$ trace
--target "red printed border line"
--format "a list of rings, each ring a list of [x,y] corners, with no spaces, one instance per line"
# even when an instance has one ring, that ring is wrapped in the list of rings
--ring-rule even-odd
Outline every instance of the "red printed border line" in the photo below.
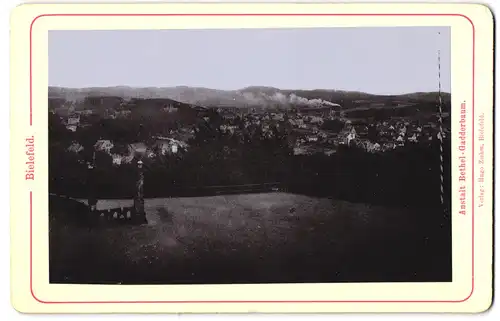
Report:
[[[461,303],[469,300],[473,293],[475,288],[474,279],[475,272],[474,260],[475,256],[474,249],[474,243],[475,239],[474,234],[474,121],[472,123],[472,136],[473,140],[472,145],[472,219],[472,260],[471,291],[466,297],[460,300],[287,300],[270,300],[266,301],[252,300],[241,301],[235,300],[215,301],[217,300],[195,301],[82,301],[48,301],[38,298],[35,294],[33,288],[33,228],[32,224],[33,212],[33,191],[29,192],[30,210],[30,292],[33,298],[38,302],[44,304],[137,304],[156,304],[179,303]],[[368,17],[372,16],[399,17],[404,16],[421,17],[428,16],[440,17],[444,16],[451,17],[460,17],[466,19],[470,24],[472,28],[472,119],[474,120],[475,82],[475,26],[472,20],[464,14],[414,14],[406,13],[398,14],[394,13],[380,14],[357,14],[303,13],[285,13],[281,14],[277,13],[261,13],[236,14],[224,13],[219,14],[187,13],[185,14],[179,13],[177,14],[43,14],[36,17],[32,20],[30,27],[30,98],[29,125],[32,126],[33,122],[32,112],[33,110],[33,86],[32,63],[32,53],[33,49],[32,40],[32,36],[33,26],[37,20],[43,17],[62,17],[60,16],[83,17],[93,16],[100,17],[108,16],[121,17],[132,17],[136,16],[157,17],[205,17],[244,16],[248,17],[253,16],[269,16],[292,17],[319,16]]]

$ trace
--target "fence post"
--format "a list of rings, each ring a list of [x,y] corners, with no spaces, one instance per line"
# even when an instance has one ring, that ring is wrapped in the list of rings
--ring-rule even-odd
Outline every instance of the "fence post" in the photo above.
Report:
[[[144,209],[144,180],[143,163],[140,159],[137,163],[138,169],[138,177],[136,185],[136,195],[134,199],[134,206],[135,214],[139,222],[140,221],[147,222]]]

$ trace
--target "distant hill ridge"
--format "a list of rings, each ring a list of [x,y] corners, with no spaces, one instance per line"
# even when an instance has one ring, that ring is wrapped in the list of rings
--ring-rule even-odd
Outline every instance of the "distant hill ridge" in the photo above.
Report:
[[[103,87],[74,88],[56,87],[48,87],[49,99],[63,99],[69,101],[81,102],[89,96],[100,97],[119,97],[125,100],[136,98],[143,99],[168,99],[187,104],[206,107],[234,107],[238,108],[255,107],[277,107],[289,105],[318,106],[337,105],[344,106],[347,101],[351,102],[359,100],[381,101],[394,100],[429,102],[437,102],[438,92],[419,92],[397,95],[379,95],[353,91],[323,89],[305,90],[281,89],[273,87],[259,86],[251,86],[236,90],[223,90],[200,87],[177,86],[173,87],[133,87],[125,86]],[[443,100],[449,103],[451,95],[447,93],[442,93]]]

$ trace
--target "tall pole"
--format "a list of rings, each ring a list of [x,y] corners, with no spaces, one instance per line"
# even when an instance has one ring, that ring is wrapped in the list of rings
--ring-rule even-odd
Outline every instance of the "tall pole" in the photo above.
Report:
[[[92,212],[96,210],[97,198],[96,200],[95,193],[95,177],[94,168],[94,164],[89,162],[88,164],[87,183],[88,202],[89,210]]]
[[[136,195],[134,199],[134,206],[135,214],[137,218],[141,217],[141,218],[145,219],[144,204],[144,182],[143,163],[140,159],[137,163],[138,169],[138,177],[136,185]]]
[[[438,50],[438,113],[439,131],[438,136],[440,147],[440,197],[441,205],[444,206],[444,171],[443,162],[444,164],[443,157],[443,131],[442,108],[441,85],[441,63],[440,50]]]

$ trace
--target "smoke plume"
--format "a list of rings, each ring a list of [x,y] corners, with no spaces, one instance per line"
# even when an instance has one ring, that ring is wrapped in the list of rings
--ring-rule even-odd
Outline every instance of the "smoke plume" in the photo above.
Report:
[[[327,105],[333,107],[339,105],[320,99],[309,99],[299,96],[295,94],[286,95],[280,92],[277,92],[271,95],[263,93],[242,92],[240,98],[242,99],[234,99],[239,101],[242,100],[246,105],[253,106],[272,107],[277,106],[284,107],[297,106],[318,107]]]

